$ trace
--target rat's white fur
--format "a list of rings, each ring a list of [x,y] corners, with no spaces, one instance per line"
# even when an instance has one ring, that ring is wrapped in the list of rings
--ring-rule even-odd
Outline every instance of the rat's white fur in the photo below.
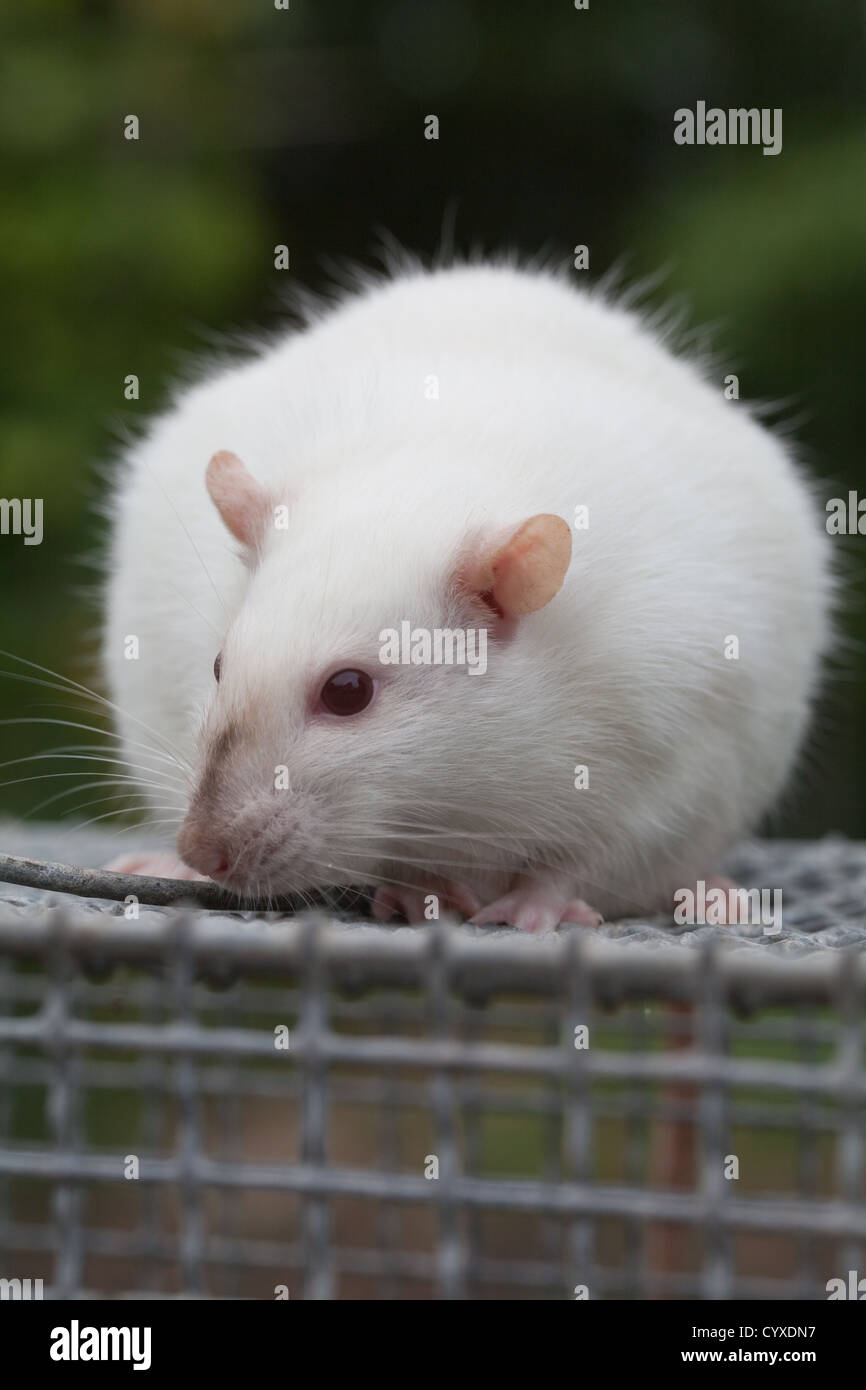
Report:
[[[801,741],[830,627],[827,544],[807,487],[782,443],[689,363],[672,355],[634,314],[543,273],[477,264],[407,274],[354,295],[306,329],[194,386],[132,451],[117,492],[104,657],[131,763],[140,762],[145,725],[205,777],[196,803],[216,842],[229,848],[246,886],[283,891],[364,879],[426,885],[438,874],[470,883],[482,897],[502,891],[511,874],[565,870],[573,889],[607,914],[657,906],[678,885],[693,880],[776,800]],[[379,633],[407,619],[416,627],[478,626],[453,589],[456,565],[469,540],[548,511],[571,521],[580,504],[589,507],[589,529],[574,531],[574,556],[563,590],[546,608],[520,621],[511,640],[491,643],[486,675],[470,677],[452,668],[378,667]],[[290,501],[290,528],[271,531],[251,573],[205,492],[205,465],[220,450],[233,450],[273,495]],[[358,717],[326,720],[310,716],[310,698],[330,672],[357,664],[382,677],[376,700]],[[275,767],[288,766],[292,791],[274,792]],[[139,637],[140,659],[125,660],[123,638]],[[578,763],[589,769],[589,788],[573,787]],[[215,687],[211,665],[223,648],[221,684]],[[739,660],[725,659],[728,637],[739,640]]]

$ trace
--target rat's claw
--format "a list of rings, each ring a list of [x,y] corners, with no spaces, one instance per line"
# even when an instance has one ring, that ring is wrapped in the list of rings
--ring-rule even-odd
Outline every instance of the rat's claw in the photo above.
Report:
[[[202,875],[188,866],[172,851],[154,851],[118,856],[105,866],[108,870],[121,873],[195,881],[203,880]]]
[[[574,923],[596,929],[604,920],[602,915],[580,898],[564,899],[550,895],[536,887],[529,886],[515,889],[475,914],[471,919],[473,925],[508,925],[537,935],[552,931],[562,923]]]
[[[480,901],[471,890],[451,880],[435,879],[425,888],[412,888],[401,885],[389,885],[378,888],[374,896],[371,908],[372,914],[378,921],[389,922],[396,914],[411,924],[421,923],[427,920],[437,920],[441,912],[448,912],[467,917],[480,908]],[[436,898],[435,916],[430,918],[430,898]]]
[[[582,899],[570,899],[565,905],[559,918],[560,923],[573,923],[595,929],[599,927],[604,921],[604,917],[600,912],[593,908]]]

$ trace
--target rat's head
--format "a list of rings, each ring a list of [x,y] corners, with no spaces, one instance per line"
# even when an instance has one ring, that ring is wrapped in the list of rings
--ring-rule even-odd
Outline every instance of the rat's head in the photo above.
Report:
[[[512,796],[520,794],[517,747],[530,743],[544,704],[544,673],[536,651],[514,640],[525,621],[554,598],[562,584],[572,551],[569,526],[558,516],[539,515],[494,533],[467,529],[457,538],[405,545],[392,535],[392,547],[349,508],[340,516],[332,498],[318,512],[274,498],[230,453],[219,453],[207,468],[207,489],[251,570],[247,593],[215,656],[213,691],[201,725],[196,785],[177,845],[186,863],[240,892],[265,896],[399,877],[408,883],[435,873],[461,876],[470,867],[501,863]]]

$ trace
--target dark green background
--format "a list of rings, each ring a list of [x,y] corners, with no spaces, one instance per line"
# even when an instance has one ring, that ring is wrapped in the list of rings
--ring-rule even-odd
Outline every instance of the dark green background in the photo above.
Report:
[[[570,0],[519,5],[490,0],[412,3],[293,0],[286,13],[267,0],[57,0],[6,11],[0,67],[2,344],[0,496],[44,497],[46,536],[41,548],[0,536],[0,646],[90,684],[93,678],[94,573],[86,567],[100,540],[98,466],[111,461],[120,432],[162,406],[172,380],[221,333],[277,324],[286,283],[323,286],[330,257],[370,260],[380,228],[428,255],[455,213],[457,249],[514,247],[564,258],[576,242],[590,245],[592,279],[623,262],[628,279],[665,267],[653,305],[680,295],[691,325],[711,324],[724,371],[738,371],[743,397],[781,402],[824,500],[863,479],[862,384],[866,330],[866,114],[862,108],[866,14],[857,0],[720,0],[710,3],[591,0],[589,12],[576,12]],[[842,565],[846,633],[807,768],[775,829],[812,835],[830,827],[866,835],[864,797],[864,538],[835,541]],[[673,111],[702,99],[711,105],[783,108],[784,149],[773,159],[754,147],[682,148],[673,143]],[[69,740],[37,724],[2,728],[0,762]],[[58,713],[28,704],[27,686],[0,678],[0,718]],[[0,810],[21,811],[44,800],[51,782],[3,786]],[[291,247],[291,271],[280,276],[272,267],[275,243]],[[141,401],[124,402],[123,379],[131,371],[141,378]],[[133,112],[142,124],[138,143],[123,139],[123,117]],[[440,116],[440,141],[423,139],[424,116]],[[28,774],[26,766],[3,769],[4,780]]]

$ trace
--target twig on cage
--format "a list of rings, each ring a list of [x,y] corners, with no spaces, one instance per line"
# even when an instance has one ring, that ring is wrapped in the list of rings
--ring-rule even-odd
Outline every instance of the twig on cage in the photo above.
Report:
[[[104,869],[97,870],[0,854],[0,881],[46,891],[120,901],[133,897],[145,905],[163,906],[181,903],[191,903],[209,910],[295,913],[317,905],[340,911],[364,911],[369,901],[367,893],[359,889],[338,890],[328,896],[308,894],[303,897],[269,897],[266,902],[235,896],[209,880],[186,880],[122,873]]]

